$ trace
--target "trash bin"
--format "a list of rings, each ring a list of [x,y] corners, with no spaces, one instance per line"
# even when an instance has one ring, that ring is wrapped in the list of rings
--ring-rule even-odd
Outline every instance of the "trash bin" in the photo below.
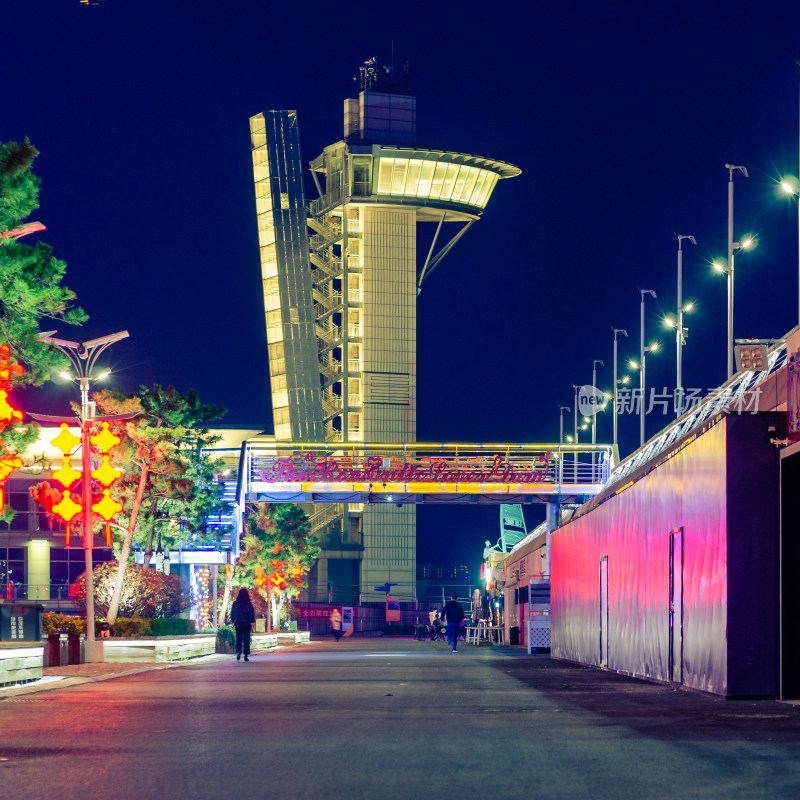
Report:
[[[509,645],[519,645],[520,641],[520,630],[519,626],[511,626],[509,629]]]
[[[81,664],[85,663],[85,634],[81,633],[68,633],[68,664]]]
[[[47,666],[54,667],[67,665],[69,662],[69,649],[68,634],[64,633],[53,633],[48,635],[47,639],[48,643],[47,652]]]

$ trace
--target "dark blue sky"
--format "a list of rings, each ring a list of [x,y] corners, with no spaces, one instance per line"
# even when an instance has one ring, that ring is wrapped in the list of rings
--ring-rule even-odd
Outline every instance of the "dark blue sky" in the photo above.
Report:
[[[41,207],[35,216],[49,229],[43,237],[68,264],[68,280],[92,320],[81,330],[59,330],[67,338],[84,339],[127,328],[132,337],[109,350],[119,385],[129,389],[154,382],[198,389],[203,399],[229,407],[227,423],[270,427],[271,419],[247,118],[264,109],[297,108],[306,162],[342,135],[342,99],[356,95],[352,76],[369,56],[410,63],[411,88],[418,97],[418,144],[498,158],[521,166],[523,175],[499,184],[485,214],[425,284],[418,305],[419,440],[552,442],[558,435],[558,404],[572,405],[572,383],[590,383],[593,358],[606,362],[598,383],[611,385],[612,324],[632,335],[620,355],[638,353],[639,287],[655,289],[659,300],[648,307],[648,339],[659,337],[667,352],[648,361],[648,384],[673,388],[675,343],[658,322],[675,305],[676,232],[693,234],[699,245],[685,245],[684,292],[698,302],[684,355],[684,385],[709,389],[726,377],[725,286],[707,267],[712,257],[725,255],[727,228],[727,161],[747,166],[751,178],[736,181],[736,237],[755,231],[759,247],[737,260],[736,337],[778,338],[797,322],[797,206],[774,191],[778,175],[798,172],[798,70],[793,59],[800,54],[800,7],[788,2],[595,2],[392,5],[283,4],[233,1],[109,0],[89,8],[76,0],[25,0],[2,11],[0,141],[30,138],[42,153],[34,168],[42,180]],[[24,400],[27,407],[60,406],[71,394],[52,387]],[[619,421],[623,456],[638,444],[638,421],[630,415]],[[610,414],[599,422],[599,441],[611,437]],[[648,436],[667,418],[650,417]]]

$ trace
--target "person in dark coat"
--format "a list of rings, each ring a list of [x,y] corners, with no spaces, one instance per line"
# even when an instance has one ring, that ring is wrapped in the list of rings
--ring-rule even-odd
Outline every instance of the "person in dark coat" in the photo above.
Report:
[[[255,622],[255,615],[254,608],[247,589],[241,588],[231,608],[231,620],[236,630],[236,654],[237,662],[244,653],[244,660],[249,662],[250,646],[250,635]]]
[[[456,652],[458,633],[458,627],[464,619],[464,611],[461,605],[457,600],[457,596],[453,595],[450,601],[443,607],[442,616],[446,622],[448,642],[452,653]]]

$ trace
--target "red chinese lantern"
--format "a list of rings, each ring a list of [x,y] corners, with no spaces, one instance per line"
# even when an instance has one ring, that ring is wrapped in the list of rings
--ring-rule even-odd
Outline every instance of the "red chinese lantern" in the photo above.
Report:
[[[9,364],[10,348],[6,343],[0,346],[0,434],[10,423],[23,421],[23,413],[9,403],[7,390],[10,382],[17,375],[23,374],[26,370],[19,364]],[[23,465],[22,458],[3,449],[0,455],[0,513],[4,509],[5,501],[4,483],[11,473]],[[2,445],[2,438],[0,438],[0,445]]]
[[[82,473],[71,466],[70,461],[70,455],[82,440],[70,432],[68,423],[61,423],[59,434],[51,440],[51,444],[61,451],[63,455],[62,466],[53,472],[52,478],[62,485],[62,499],[52,507],[52,512],[66,524],[66,546],[69,547],[71,542],[71,520],[82,510],[82,506],[73,500],[69,487],[79,479]]]
[[[110,547],[112,543],[109,522],[114,515],[122,510],[122,504],[112,498],[110,492],[110,486],[124,473],[110,465],[110,451],[121,443],[121,438],[111,432],[108,421],[103,421],[100,432],[90,437],[90,441],[101,453],[101,466],[92,471],[91,475],[104,487],[102,500],[92,505],[92,510],[105,520],[106,546]]]

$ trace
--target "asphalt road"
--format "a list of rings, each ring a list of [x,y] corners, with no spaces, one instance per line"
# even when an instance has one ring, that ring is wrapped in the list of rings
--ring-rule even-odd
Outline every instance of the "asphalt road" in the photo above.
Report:
[[[178,667],[0,699],[0,799],[7,800],[226,798],[482,798],[800,798],[800,708],[771,701],[728,701],[527,655],[517,648],[462,647],[452,656],[443,642],[374,639],[317,643],[256,656],[248,663],[226,660]]]

